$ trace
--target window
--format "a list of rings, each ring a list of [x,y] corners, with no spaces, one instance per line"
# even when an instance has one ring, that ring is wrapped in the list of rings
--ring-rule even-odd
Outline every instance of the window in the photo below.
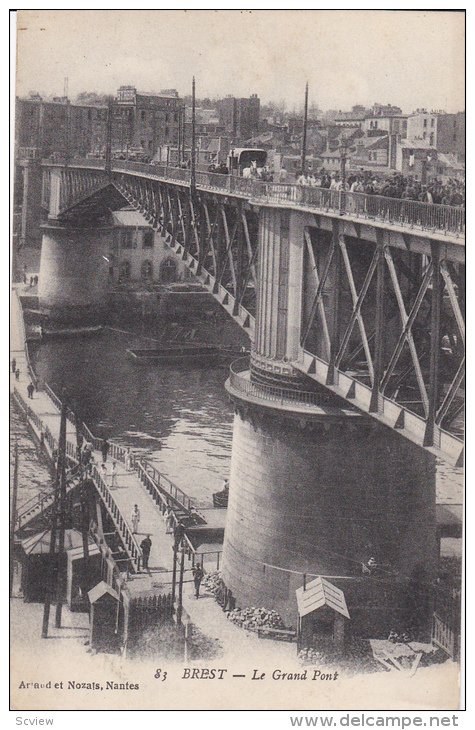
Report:
[[[165,137],[168,138],[169,134],[169,127],[165,127]]]
[[[143,236],[142,247],[143,248],[153,248],[154,244],[154,233],[151,229],[150,231],[145,231]]]
[[[136,247],[136,232],[132,229],[123,229],[121,232],[121,247],[124,249],[132,249]]]
[[[423,123],[424,128],[428,127],[427,126],[427,118],[424,118]]]
[[[141,277],[142,281],[150,281],[153,277],[153,263],[149,260],[144,260],[141,266]]]
[[[169,121],[169,114],[167,114],[169,113],[165,114],[165,122],[168,123]]]
[[[144,120],[146,119],[146,113],[145,111],[141,111],[141,119]]]
[[[429,143],[432,147],[434,144],[434,133],[431,133],[430,136],[429,141]]]
[[[160,267],[160,283],[171,283],[176,281],[177,277],[177,266],[175,261],[170,258],[166,258],[162,263]]]
[[[431,118],[431,127],[434,127],[435,123],[435,118]]]
[[[119,276],[119,280],[123,280],[130,279],[131,273],[131,266],[130,261],[125,260],[121,263]]]

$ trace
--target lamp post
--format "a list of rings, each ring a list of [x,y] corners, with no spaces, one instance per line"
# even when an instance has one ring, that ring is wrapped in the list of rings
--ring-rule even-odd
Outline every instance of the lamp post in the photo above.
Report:
[[[346,174],[347,152],[347,147],[346,140],[343,139],[341,143],[340,154],[340,170],[341,180],[340,203],[340,214],[344,214],[345,210],[345,203],[346,197],[345,193],[346,183]]]
[[[190,192],[193,199],[196,191],[196,109],[195,86],[195,78],[193,75],[192,86],[192,128],[191,151],[191,163],[190,167],[191,171],[190,180]]]
[[[340,153],[340,172],[342,184],[342,190],[345,191],[346,181],[346,174],[347,152],[347,145],[346,140],[342,140],[341,144]]]
[[[305,175],[306,159],[307,137],[308,111],[308,82],[306,83],[305,96],[304,108],[303,127],[302,146],[301,151],[301,175]]]

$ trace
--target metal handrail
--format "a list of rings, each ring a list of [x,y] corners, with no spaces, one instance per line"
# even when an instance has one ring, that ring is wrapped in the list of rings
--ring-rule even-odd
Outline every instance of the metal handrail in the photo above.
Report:
[[[166,500],[164,494],[170,497],[184,509],[189,512],[193,505],[193,501],[184,491],[177,487],[169,478],[164,475],[152,464],[144,459],[142,459],[136,464],[140,475],[149,480],[157,492],[161,502],[165,509],[168,505]]]
[[[97,468],[93,463],[91,469],[91,474],[100,493],[119,534],[122,536],[126,550],[136,567],[139,571],[142,555],[142,551],[128,523],[122,514]]]
[[[211,551],[199,552],[192,544],[187,534],[185,533],[183,540],[185,552],[188,558],[192,560],[192,565],[194,568],[196,561],[201,559],[201,564],[203,564],[203,560],[204,556],[212,555],[216,557],[216,570],[219,570],[220,558],[222,554],[223,550],[215,550]]]
[[[241,358],[230,365],[230,371],[229,382],[232,387],[245,395],[282,404],[288,403],[294,405],[296,404],[306,406],[322,406],[330,402],[331,394],[297,390],[264,384],[254,382],[247,378],[242,377],[241,373],[245,371],[249,371],[249,362],[248,358]]]
[[[343,215],[350,215],[411,228],[439,231],[459,235],[465,233],[465,208],[361,193],[356,193],[302,185],[292,182],[287,183],[267,182],[254,178],[244,178],[216,173],[196,172],[196,179],[198,187],[206,189],[219,190],[263,200],[279,202],[333,212]],[[113,160],[113,171],[123,173],[138,172],[153,178],[158,178],[190,184],[191,170],[153,163]],[[105,169],[105,160],[78,159],[69,162],[69,167],[88,167],[94,169]],[[46,161],[43,164],[54,166],[62,163]]]
[[[19,295],[17,289],[15,289],[14,294],[17,300],[17,303],[20,310],[20,332],[24,347],[25,358],[27,366],[28,374],[32,382],[37,390],[39,390],[40,381],[37,376],[31,363],[28,346],[24,321],[24,317],[23,306]]]

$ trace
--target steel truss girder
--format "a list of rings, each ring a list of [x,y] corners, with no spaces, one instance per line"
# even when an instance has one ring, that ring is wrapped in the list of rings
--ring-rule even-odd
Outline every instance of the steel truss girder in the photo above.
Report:
[[[463,441],[455,435],[444,430],[449,421],[460,415],[461,406],[457,405],[464,376],[464,357],[460,358],[455,374],[448,376],[443,371],[441,336],[444,326],[449,328],[447,335],[452,345],[451,362],[459,356],[453,342],[464,344],[465,331],[460,294],[461,284],[454,285],[453,264],[441,259],[444,248],[437,242],[432,242],[431,257],[420,256],[420,266],[415,258],[409,268],[403,260],[400,268],[389,247],[384,245],[383,233],[378,236],[370,262],[361,274],[362,282],[357,290],[347,243],[336,225],[326,257],[318,270],[314,248],[309,232],[305,232],[306,261],[308,276],[314,287],[307,320],[302,330],[300,358],[295,367],[387,425],[398,429],[412,440],[457,463],[461,461]],[[406,406],[402,397],[387,394],[405,345],[409,352],[411,365],[398,378],[398,391],[408,377],[414,377],[420,393],[421,414]],[[368,382],[363,382],[348,371],[344,358],[358,322],[359,344],[352,352],[364,351],[368,367]],[[387,301],[391,293],[397,304],[399,334],[390,351],[384,347],[387,322]],[[430,343],[428,367],[418,354],[413,329],[417,320],[419,328],[424,324]],[[345,284],[349,290],[352,307],[342,335],[340,337],[340,291]],[[374,332],[367,336],[361,310],[369,295],[373,296]],[[322,348],[320,357],[306,347],[308,337],[315,325],[317,316]],[[333,270],[332,289],[333,302],[329,313],[326,308],[323,292],[330,270]],[[453,313],[452,319],[442,312],[442,300],[444,293]],[[427,311],[430,307],[430,324],[426,323]],[[357,256],[356,246],[352,255]]]
[[[112,182],[130,203],[138,207],[153,227],[163,235],[165,242],[247,333],[252,337],[254,329],[254,315],[243,306],[243,300],[250,281],[256,285],[257,241],[252,245],[247,216],[243,208],[224,201],[213,194],[192,197],[187,189],[157,181],[149,181],[124,174],[112,177]],[[228,270],[230,279],[230,288],[223,281]]]

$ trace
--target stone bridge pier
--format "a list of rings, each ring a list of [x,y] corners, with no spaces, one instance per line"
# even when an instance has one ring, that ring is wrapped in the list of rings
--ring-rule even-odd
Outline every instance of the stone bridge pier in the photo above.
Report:
[[[325,576],[345,593],[350,615],[350,631],[359,636],[386,636],[390,629],[413,626],[421,638],[428,638],[430,628],[432,583],[437,560],[435,514],[435,456],[359,412],[333,394],[294,371],[290,363],[298,359],[306,290],[302,285],[305,230],[312,218],[307,213],[262,207],[259,224],[258,292],[255,335],[249,368],[233,371],[226,385],[235,407],[229,498],[222,568],[223,580],[235,597],[237,606],[262,606],[278,610],[288,625],[297,626],[298,617],[295,590],[316,575]],[[337,297],[337,287],[328,290],[328,297]],[[371,558],[378,566],[366,568]]]
[[[107,227],[80,227],[51,221],[42,226],[42,241],[38,296],[40,309],[53,321],[64,323],[75,323],[94,324],[102,321],[106,301],[109,264],[107,259],[111,229]]]

